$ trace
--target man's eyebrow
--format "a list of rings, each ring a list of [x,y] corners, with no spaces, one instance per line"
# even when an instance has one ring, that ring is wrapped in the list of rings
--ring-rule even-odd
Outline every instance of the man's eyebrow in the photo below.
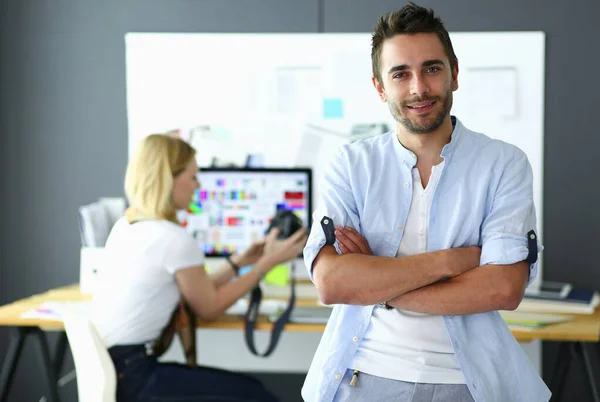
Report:
[[[436,65],[443,65],[445,64],[443,60],[439,59],[431,59],[433,60],[428,60],[422,63],[422,67],[428,67]],[[409,67],[406,63],[401,65],[393,66],[388,72],[388,74],[391,74],[395,72],[407,70],[409,69]]]
[[[444,60],[436,59],[432,59],[434,60],[428,60],[424,62],[423,62],[422,66],[425,67],[427,67],[435,65],[442,65],[446,64],[442,61]]]
[[[402,65],[394,66],[388,71],[388,75],[393,73],[399,71],[407,70],[409,68],[408,65],[404,64]]]

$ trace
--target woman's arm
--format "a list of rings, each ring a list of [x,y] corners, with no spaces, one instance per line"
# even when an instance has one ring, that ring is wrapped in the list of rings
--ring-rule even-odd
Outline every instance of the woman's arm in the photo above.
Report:
[[[219,266],[217,270],[209,274],[216,288],[219,288],[230,281],[241,267],[245,267],[257,263],[264,253],[267,239],[265,238],[253,242],[249,247],[238,254],[232,255],[229,260]],[[273,236],[270,240],[271,242],[275,240]]]
[[[268,258],[258,262],[249,272],[233,281],[228,281],[217,288],[206,272],[203,266],[191,267],[178,270],[175,275],[179,289],[184,298],[197,316],[205,320],[214,320],[220,316],[241,297],[257,285],[264,274],[268,271],[272,264]]]
[[[282,241],[276,240],[279,231],[273,230],[267,237],[264,252],[249,272],[233,281],[229,280],[217,287],[212,279],[206,272],[203,266],[198,266],[180,269],[175,272],[175,277],[181,293],[196,315],[205,320],[213,320],[220,316],[241,297],[255,287],[263,276],[275,266],[290,260],[299,254],[306,242],[306,231],[304,227],[287,239]]]
[[[209,272],[209,276],[212,281],[214,286],[218,289],[225,284],[231,281],[235,275],[235,270],[229,261],[224,261],[214,272]],[[231,261],[238,267],[243,267],[252,264],[243,263],[240,256],[235,255],[230,257]]]

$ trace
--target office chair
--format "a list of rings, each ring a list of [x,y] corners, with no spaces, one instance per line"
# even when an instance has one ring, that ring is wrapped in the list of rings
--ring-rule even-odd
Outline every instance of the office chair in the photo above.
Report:
[[[63,318],[66,333],[75,365],[79,402],[116,402],[116,371],[112,361],[95,327],[86,317],[72,313],[66,313]]]

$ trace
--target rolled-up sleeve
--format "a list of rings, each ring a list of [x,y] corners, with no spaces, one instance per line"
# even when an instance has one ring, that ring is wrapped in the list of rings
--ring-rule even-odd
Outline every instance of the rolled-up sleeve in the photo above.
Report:
[[[515,156],[508,164],[500,179],[492,204],[491,211],[483,222],[481,232],[482,244],[481,265],[491,264],[504,265],[512,264],[527,260],[530,252],[528,245],[528,233],[533,230],[537,236],[536,213],[533,197],[533,173],[526,156],[522,151],[517,150]],[[531,264],[527,286],[533,281],[537,274],[537,260]],[[536,235],[537,253],[541,252],[543,248]]]
[[[312,280],[313,278],[313,262],[319,252],[326,242],[325,234],[321,225],[322,217],[327,216],[332,220],[335,226],[351,226],[359,231],[359,217],[351,186],[350,169],[347,153],[344,147],[340,147],[332,156],[319,179],[317,206],[313,214],[312,225],[307,243],[303,251],[305,265]],[[339,252],[336,241],[336,248]]]

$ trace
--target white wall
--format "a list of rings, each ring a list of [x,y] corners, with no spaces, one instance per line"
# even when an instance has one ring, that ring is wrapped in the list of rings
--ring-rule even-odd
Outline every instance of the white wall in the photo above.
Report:
[[[127,94],[130,155],[139,140],[151,133],[179,128],[187,136],[191,127],[205,126],[211,129],[198,131],[190,140],[199,151],[199,164],[206,165],[212,155],[241,164],[247,153],[262,153],[268,166],[312,165],[316,182],[323,161],[337,144],[352,141],[349,132],[354,124],[373,123],[394,125],[385,104],[380,103],[371,84],[370,59],[370,34],[131,34],[126,37],[127,59]],[[542,241],[544,118],[545,37],[542,32],[450,33],[456,53],[460,55],[459,89],[455,94],[453,111],[467,127],[517,145],[528,155],[534,174],[534,198]],[[225,368],[296,371],[305,371],[321,334],[285,334],[273,358],[256,360],[245,348],[241,331],[199,331],[200,361]],[[523,345],[526,352],[536,367],[540,367],[540,343]],[[326,100],[340,101],[343,106],[341,116],[324,107]],[[202,351],[202,340],[211,345],[226,342],[232,348]],[[537,286],[544,269],[540,258]]]

